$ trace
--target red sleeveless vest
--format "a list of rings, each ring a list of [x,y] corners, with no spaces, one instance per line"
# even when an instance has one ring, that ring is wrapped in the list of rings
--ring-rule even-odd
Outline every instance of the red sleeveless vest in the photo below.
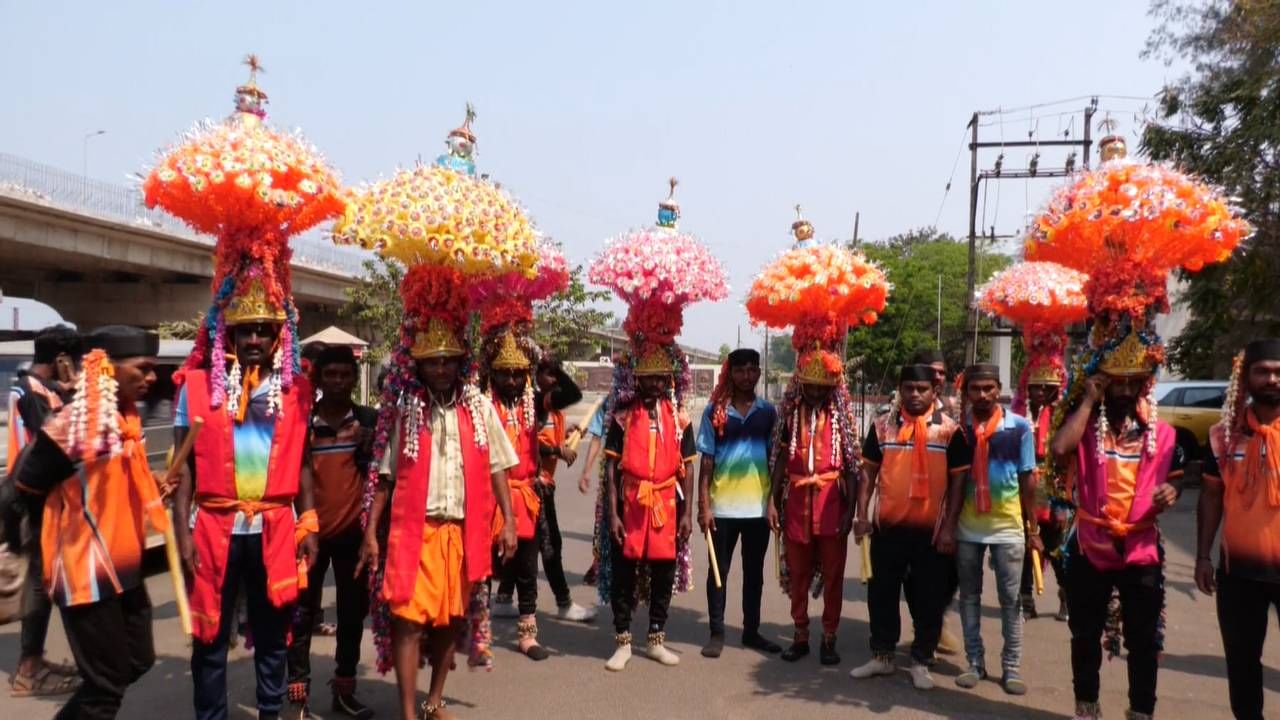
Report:
[[[296,601],[298,592],[293,502],[297,493],[313,392],[305,376],[296,375],[293,386],[282,394],[282,407],[276,417],[267,472],[267,486],[262,502],[282,505],[263,512],[263,559],[267,574],[268,599],[274,607],[283,607]],[[195,483],[195,503],[202,497],[237,500],[235,478],[234,423],[224,407],[211,408],[208,371],[194,370],[187,372],[186,384],[188,417],[204,419],[204,426],[193,447],[196,468]],[[235,511],[215,511],[202,508],[197,512],[193,540],[200,562],[193,579],[190,599],[194,635],[202,642],[213,642],[221,620],[222,590]]]
[[[424,422],[419,432],[418,457],[414,459],[403,455],[405,437],[401,436],[399,447],[388,450],[398,452],[395,483],[390,503],[390,524],[382,595],[390,603],[405,602],[412,597],[417,577],[428,493],[432,445],[430,423]],[[491,483],[488,449],[478,447],[474,440],[474,422],[467,408],[459,403],[453,410],[457,415],[465,486],[463,532],[463,575],[469,583],[483,581],[492,574],[493,521],[496,505]]]
[[[622,479],[623,510],[622,517],[625,534],[623,554],[628,559],[674,560],[676,556],[676,537],[679,518],[676,485],[683,476],[683,464],[677,432],[677,421],[671,402],[664,400],[658,403],[659,433],[653,440],[651,456],[650,418],[641,404],[620,414],[615,418],[623,428],[623,449],[619,463]]]

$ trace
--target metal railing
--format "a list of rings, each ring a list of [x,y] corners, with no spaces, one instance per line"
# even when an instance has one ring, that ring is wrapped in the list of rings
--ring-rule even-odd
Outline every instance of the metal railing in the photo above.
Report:
[[[118,184],[92,179],[14,155],[0,152],[0,194],[38,201],[60,209],[92,217],[131,224],[212,245],[213,237],[196,233],[179,220],[162,211],[145,208],[140,188],[122,183]],[[326,228],[318,228],[292,239],[293,264],[354,277],[363,275],[363,262],[373,254],[357,248],[338,246],[326,239]]]

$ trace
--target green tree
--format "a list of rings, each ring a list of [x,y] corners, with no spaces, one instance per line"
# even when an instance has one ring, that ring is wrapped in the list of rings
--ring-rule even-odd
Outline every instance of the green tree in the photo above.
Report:
[[[575,345],[586,339],[588,331],[605,326],[612,321],[612,313],[592,307],[594,303],[606,301],[610,296],[609,291],[588,289],[583,279],[584,269],[581,264],[571,270],[569,287],[548,299],[534,305],[535,338],[543,348],[561,357],[569,357]]]
[[[403,313],[398,287],[404,275],[404,268],[395,261],[379,258],[364,261],[364,274],[354,286],[346,290],[347,302],[339,314],[355,323],[360,335],[370,339],[369,354],[374,362],[388,357],[393,351],[399,336]],[[579,265],[571,271],[569,288],[534,306],[535,337],[543,347],[562,356],[568,355],[574,344],[582,341],[589,330],[606,325],[612,318],[611,313],[593,308],[590,304],[608,299],[608,291],[588,290],[583,280],[583,268]]]
[[[1185,277],[1189,284],[1179,300],[1189,310],[1190,320],[1180,335],[1169,342],[1171,366],[1187,377],[1226,377],[1232,355],[1251,338],[1280,334],[1280,305],[1275,301],[1274,280],[1280,276],[1280,123],[1275,122],[1280,115],[1280,4],[1268,2],[1153,0],[1149,12],[1159,23],[1149,38],[1144,56],[1190,62],[1192,70],[1166,87],[1159,100],[1158,121],[1145,126],[1141,148],[1154,160],[1169,161],[1224,188],[1257,230],[1247,247],[1239,248],[1228,261]]]
[[[791,342],[791,334],[771,334],[769,339],[768,360],[770,372],[785,372],[789,373],[795,371],[796,354]]]
[[[719,360],[722,364],[726,360],[731,352],[732,352],[732,348],[726,343],[722,343],[719,349]]]
[[[354,286],[345,290],[347,301],[340,311],[340,315],[354,323],[359,336],[369,340],[367,355],[372,363],[376,364],[391,354],[399,337],[403,313],[399,292],[399,287],[404,275],[404,267],[397,262],[381,257],[363,261],[364,273]]]
[[[933,228],[924,228],[892,237],[883,243],[865,243],[859,248],[884,270],[893,288],[885,310],[874,325],[855,328],[850,335],[848,346],[849,366],[863,368],[865,382],[873,388],[886,389],[894,384],[898,368],[919,350],[938,348],[942,350],[953,373],[964,366],[965,330],[969,316],[966,308],[968,252],[967,244]],[[1009,258],[980,248],[977,257],[977,281],[981,283],[1011,262]],[[979,338],[979,357],[983,355],[989,342]],[[990,328],[990,322],[981,316],[979,328]],[[941,310],[939,326],[939,282],[941,286]]]

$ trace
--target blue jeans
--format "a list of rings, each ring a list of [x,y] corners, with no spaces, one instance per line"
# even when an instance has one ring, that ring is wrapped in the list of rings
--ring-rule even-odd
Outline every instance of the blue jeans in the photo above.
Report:
[[[998,599],[1000,603],[1004,644],[1001,660],[1003,671],[1017,671],[1020,665],[1023,623],[1019,599],[1020,583],[1026,547],[1023,543],[1003,544],[988,544],[959,541],[957,545],[957,566],[959,578],[959,609],[965,641],[966,656],[970,666],[985,669],[985,653],[980,630],[981,620],[981,602],[983,582],[983,555],[990,549],[990,564],[995,573]]]
[[[194,688],[195,717],[199,720],[227,720],[228,706],[226,670],[229,638],[236,621],[236,602],[239,592],[243,587],[254,644],[254,659],[257,683],[257,707],[260,713],[279,713],[283,704],[286,688],[286,639],[294,607],[274,608],[267,597],[267,582],[261,534],[231,535],[222,593],[222,604],[219,631],[213,642],[206,644],[194,639],[191,663]]]

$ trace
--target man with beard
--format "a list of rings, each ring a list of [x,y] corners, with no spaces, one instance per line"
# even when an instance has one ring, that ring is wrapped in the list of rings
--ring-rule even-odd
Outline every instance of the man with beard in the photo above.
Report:
[[[1040,475],[1036,490],[1037,497],[1036,520],[1045,550],[1042,555],[1047,559],[1057,581],[1059,606],[1054,618],[1064,623],[1069,617],[1066,599],[1063,549],[1073,514],[1070,493],[1064,474],[1054,467],[1049,476]],[[1048,442],[1053,413],[1060,397],[1063,379],[1060,368],[1045,364],[1031,370],[1026,388],[1026,419],[1031,423],[1037,467],[1043,465],[1048,452]],[[1038,617],[1034,596],[1032,558],[1029,553],[1025,558],[1020,589],[1022,611],[1025,619],[1034,619]],[[1014,397],[1014,410],[1018,411],[1018,398]]]
[[[1028,689],[1020,673],[1023,622],[1018,601],[1018,589],[1025,557],[1032,550],[1043,552],[1035,517],[1035,501],[1032,474],[1035,468],[1034,444],[1030,424],[1021,416],[1005,412],[999,403],[1001,388],[998,365],[976,364],[963,371],[961,391],[968,417],[963,417],[964,433],[974,461],[967,482],[952,485],[943,532],[947,545],[955,542],[960,590],[960,608],[968,667],[955,681],[961,688],[974,688],[987,674],[981,633],[983,558],[989,550],[996,579],[1004,642],[1001,685],[1011,695],[1024,695]]]
[[[1223,420],[1211,430],[1212,457],[1206,464],[1197,514],[1198,543],[1195,571],[1196,585],[1207,595],[1217,594],[1218,619],[1223,640],[1232,713],[1239,720],[1263,719],[1263,682],[1261,656],[1271,607],[1280,608],[1280,560],[1274,540],[1280,536],[1280,338],[1252,341],[1236,359]],[[1220,524],[1222,528],[1219,569],[1215,575],[1210,553]]]
[[[1136,720],[1150,718],[1155,706],[1159,647],[1157,635],[1164,597],[1162,552],[1159,547],[1158,514],[1175,504],[1179,492],[1169,481],[1182,475],[1175,463],[1173,428],[1153,417],[1149,398],[1156,368],[1153,351],[1139,339],[1138,330],[1130,330],[1123,340],[1098,352],[1097,373],[1081,380],[1084,392],[1050,442],[1055,459],[1063,466],[1074,466],[1077,476],[1076,534],[1068,546],[1069,560],[1066,579],[1076,716],[1090,719],[1099,717],[1099,673],[1103,649],[1100,641],[1107,622],[1107,609],[1114,588],[1119,592],[1125,647],[1128,652],[1129,708],[1126,717]]]
[[[782,652],[781,659],[792,663],[809,654],[809,593],[816,572],[821,571],[823,600],[822,631],[819,660],[824,666],[840,663],[836,642],[842,604],[848,533],[853,511],[852,496],[857,491],[856,460],[849,443],[851,414],[842,413],[835,400],[837,387],[844,377],[841,363],[824,363],[826,351],[815,348],[801,357],[791,394],[794,399],[784,404],[782,429],[771,481],[771,500],[766,511],[770,526],[783,535],[789,581],[788,593],[795,632],[791,646]]]
[[[191,519],[190,524],[176,523],[176,538],[192,588],[193,646],[191,659],[196,720],[224,720],[227,716],[227,654],[238,592],[243,589],[253,638],[259,717],[278,718],[286,695],[288,636],[299,587],[299,565],[304,573],[316,555],[319,524],[313,505],[312,474],[306,445],[313,392],[304,375],[296,374],[287,386],[283,380],[281,330],[287,323],[286,307],[270,299],[259,273],[241,274],[234,294],[221,312],[226,337],[209,338],[212,343],[228,343],[229,353],[213,353],[195,367],[186,368],[174,417],[174,442],[179,446],[198,418],[204,423],[187,466],[180,470],[173,516]],[[219,388],[214,365],[225,361],[225,387]]]
[[[928,667],[933,661],[955,570],[955,542],[940,532],[946,500],[955,484],[961,483],[971,461],[969,448],[957,423],[937,409],[933,368],[921,364],[902,367],[895,406],[874,423],[862,450],[864,481],[859,493],[854,532],[858,542],[871,535],[870,555],[874,572],[868,587],[872,660],[850,672],[853,678],[860,679],[895,673],[894,654],[901,633],[899,600],[906,585],[914,628],[910,672],[914,687],[925,691],[935,686]],[[872,518],[869,511],[872,494],[878,485],[879,498],[877,516]]]
[[[606,664],[608,671],[622,671],[631,657],[631,620],[637,601],[637,578],[642,562],[648,565],[649,577],[647,656],[665,666],[677,665],[680,658],[665,647],[665,627],[676,579],[677,539],[685,543],[691,534],[692,462],[698,452],[687,418],[671,397],[674,368],[665,348],[657,347],[635,362],[635,401],[614,410],[605,441],[606,466],[604,476],[608,525],[613,546],[611,599],[616,635],[616,650]]]

